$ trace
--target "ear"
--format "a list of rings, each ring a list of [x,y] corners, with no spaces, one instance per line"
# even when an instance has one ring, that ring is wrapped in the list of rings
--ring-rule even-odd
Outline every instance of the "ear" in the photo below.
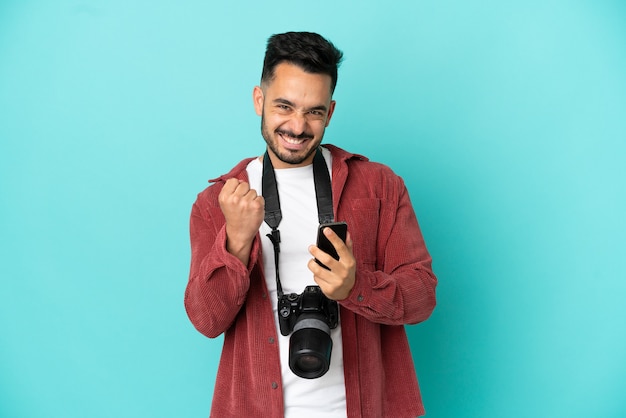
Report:
[[[253,90],[253,102],[256,114],[261,117],[263,109],[264,97],[263,92],[260,86],[255,86]]]
[[[331,118],[334,112],[336,101],[332,100],[331,100],[328,111],[327,118],[325,125],[327,128],[330,123]]]

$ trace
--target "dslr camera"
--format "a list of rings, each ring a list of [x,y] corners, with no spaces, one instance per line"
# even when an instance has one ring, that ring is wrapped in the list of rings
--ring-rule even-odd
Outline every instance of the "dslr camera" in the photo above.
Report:
[[[300,377],[311,379],[323,376],[329,370],[332,345],[330,330],[336,328],[338,324],[338,302],[329,299],[324,295],[319,286],[307,286],[301,295],[294,293],[283,295],[278,299],[278,317],[281,334],[285,336],[291,334],[289,348],[289,366],[293,373]]]

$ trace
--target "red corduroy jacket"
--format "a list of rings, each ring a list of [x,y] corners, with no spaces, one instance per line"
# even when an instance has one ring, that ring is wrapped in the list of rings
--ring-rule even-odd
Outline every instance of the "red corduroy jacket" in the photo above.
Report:
[[[436,278],[431,269],[431,260],[418,225],[404,182],[386,166],[368,161],[365,157],[350,153],[331,145],[323,145],[332,152],[332,183],[335,218],[347,222],[354,245],[353,251],[357,262],[356,283],[348,298],[340,302],[344,369],[348,417],[412,417],[423,415],[424,411],[404,325],[417,323],[428,319],[435,306]],[[185,306],[191,322],[204,335],[213,338],[225,333],[223,349],[217,375],[211,413],[215,417],[283,417],[283,397],[277,333],[272,308],[273,301],[268,296],[262,263],[260,237],[255,238],[248,267],[226,251],[225,220],[218,203],[218,195],[226,179],[234,177],[247,182],[246,167],[251,158],[238,164],[231,172],[215,180],[213,184],[199,194],[192,208],[190,226],[191,250],[191,270],[185,296]]]

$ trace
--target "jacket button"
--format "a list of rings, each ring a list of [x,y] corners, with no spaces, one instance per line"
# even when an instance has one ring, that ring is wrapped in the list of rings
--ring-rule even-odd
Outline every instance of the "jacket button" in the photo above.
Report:
[[[272,389],[276,389],[278,388],[278,384],[276,382],[272,382]]]
[[[270,344],[274,344],[275,340],[273,337],[269,337],[268,341],[269,341]]]
[[[360,294],[357,298],[358,301],[361,302],[364,300],[364,297],[361,295]]]

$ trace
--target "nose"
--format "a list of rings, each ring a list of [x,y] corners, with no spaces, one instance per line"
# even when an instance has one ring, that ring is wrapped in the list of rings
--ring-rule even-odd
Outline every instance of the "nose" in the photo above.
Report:
[[[292,131],[297,135],[299,135],[306,132],[307,120],[306,115],[301,112],[293,112],[290,122],[290,126]]]

